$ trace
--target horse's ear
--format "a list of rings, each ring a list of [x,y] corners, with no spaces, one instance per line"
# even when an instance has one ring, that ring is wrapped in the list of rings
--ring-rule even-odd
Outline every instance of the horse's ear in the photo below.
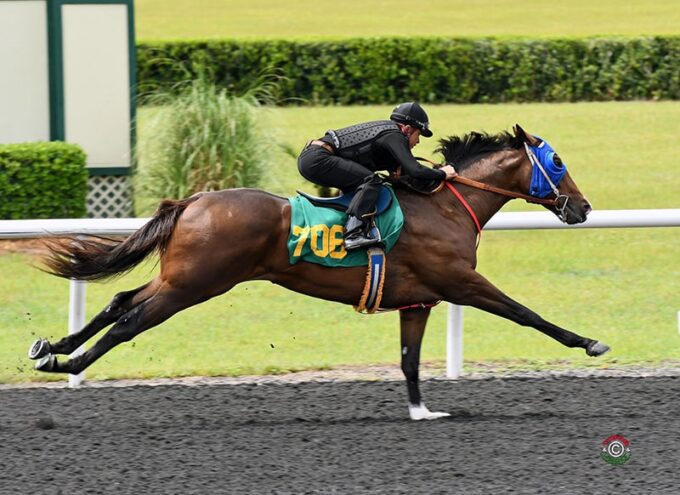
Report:
[[[516,138],[523,140],[521,141],[528,142],[528,138],[527,134],[524,130],[519,124],[515,124],[513,127],[513,131]]]
[[[533,136],[527,133],[519,124],[514,124],[513,129],[514,135],[519,139],[533,146],[537,145],[539,143],[537,139]]]

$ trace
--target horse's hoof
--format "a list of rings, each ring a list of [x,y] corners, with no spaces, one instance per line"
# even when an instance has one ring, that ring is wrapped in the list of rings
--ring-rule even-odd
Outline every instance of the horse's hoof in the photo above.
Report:
[[[48,354],[40,359],[35,365],[35,369],[39,371],[47,372],[54,371],[57,364],[57,360],[56,356],[52,354]]]
[[[448,417],[451,415],[449,413],[439,412],[430,412],[424,404],[420,403],[419,405],[408,404],[410,419],[417,421],[418,420],[429,420],[436,419],[444,417]]]
[[[601,343],[597,341],[593,341],[587,346],[586,351],[589,356],[597,357],[606,353],[610,350],[610,347],[605,344]]]
[[[50,353],[50,346],[49,342],[45,339],[40,338],[33,343],[28,352],[28,357],[33,360],[39,359],[45,356]]]

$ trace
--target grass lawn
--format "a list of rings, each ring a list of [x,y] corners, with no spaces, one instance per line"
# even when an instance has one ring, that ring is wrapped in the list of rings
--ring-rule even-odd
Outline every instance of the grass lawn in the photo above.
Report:
[[[586,0],[568,0],[560,2],[545,0],[529,0],[522,2],[510,0],[433,0],[415,3],[407,0],[344,0],[338,4],[308,0],[299,0],[284,2],[273,0],[257,0],[246,2],[230,0],[136,0],[135,5],[137,39],[231,38],[256,39],[313,39],[367,36],[528,37],[571,37],[616,35],[625,36],[680,34],[680,10],[675,0],[660,0],[653,2],[638,0],[602,0],[597,2]]]
[[[679,229],[621,229],[613,230],[485,232],[479,251],[479,271],[503,290],[553,322],[612,345],[613,352],[595,361],[581,351],[567,349],[532,329],[526,329],[473,309],[466,309],[465,356],[468,364],[493,362],[507,367],[600,366],[680,360],[676,314],[680,307]],[[327,368],[342,364],[399,363],[398,315],[391,313],[367,317],[353,313],[352,308],[307,298],[262,282],[243,284],[226,295],[186,311],[106,355],[88,370],[88,377],[97,378],[268,373],[309,368]],[[680,182],[676,161],[680,151],[680,103],[628,103],[443,106],[428,106],[436,137],[477,129],[496,132],[517,123],[550,141],[562,156],[577,183],[598,209],[677,208]],[[35,336],[60,337],[67,331],[68,282],[35,271],[28,265],[35,260],[25,255],[4,255],[0,257],[4,291],[0,291],[0,382],[46,379],[31,370],[25,352]],[[344,107],[336,108],[288,108],[271,110],[268,119],[280,129],[281,140],[297,148],[328,128],[388,115],[390,107]],[[150,262],[114,283],[88,285],[88,316],[101,309],[116,292],[139,285],[149,278],[155,266]],[[266,188],[283,195],[291,195],[296,187],[314,190],[297,176],[294,160],[282,155],[267,177]],[[424,360],[444,360],[446,306],[434,309],[423,349]],[[417,154],[430,155],[436,143],[425,139]],[[539,209],[515,200],[510,209]],[[140,129],[143,133],[145,114],[151,109],[140,110]]]

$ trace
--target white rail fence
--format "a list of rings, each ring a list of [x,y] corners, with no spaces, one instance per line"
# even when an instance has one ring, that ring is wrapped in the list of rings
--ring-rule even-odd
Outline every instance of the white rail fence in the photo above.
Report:
[[[670,227],[680,227],[680,209],[647,209],[645,210],[604,210],[591,212],[586,223],[571,226],[561,223],[551,212],[501,212],[494,216],[483,229],[486,230],[572,229]],[[127,236],[143,226],[149,218],[129,219],[74,219],[52,220],[0,220],[0,239],[13,239],[36,238],[54,235],[75,234],[88,234],[106,236]],[[463,308],[449,303],[447,331],[447,377],[456,378],[462,375],[463,355]],[[85,325],[85,283],[71,280],[70,288],[69,333],[74,333]],[[76,376],[69,375],[69,386],[77,388],[84,378],[82,373]],[[73,355],[83,352],[81,347]],[[680,333],[680,311],[678,315]]]

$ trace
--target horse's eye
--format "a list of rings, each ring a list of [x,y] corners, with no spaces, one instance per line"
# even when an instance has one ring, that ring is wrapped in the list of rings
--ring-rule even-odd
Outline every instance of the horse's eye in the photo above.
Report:
[[[553,163],[554,163],[556,167],[561,168],[563,165],[563,163],[560,157],[556,154],[553,157]]]

